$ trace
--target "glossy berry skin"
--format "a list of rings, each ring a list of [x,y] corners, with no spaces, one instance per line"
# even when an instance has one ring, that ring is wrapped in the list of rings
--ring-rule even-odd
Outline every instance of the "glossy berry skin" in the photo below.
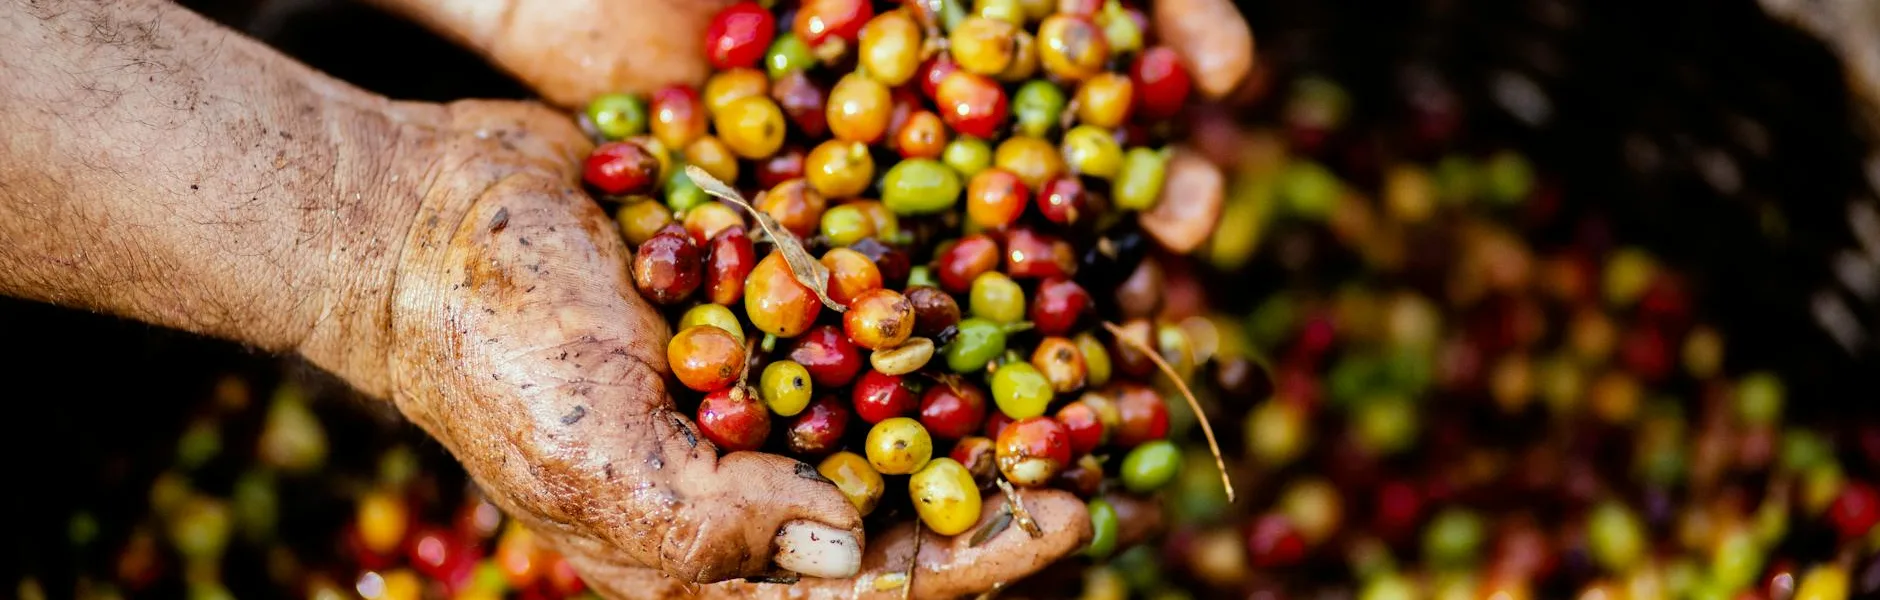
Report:
[[[1029,318],[1038,332],[1046,336],[1063,336],[1072,333],[1093,301],[1089,294],[1076,282],[1063,278],[1051,278],[1039,285],[1030,306]]]
[[[669,305],[683,301],[699,287],[703,278],[703,261],[698,248],[692,242],[689,235],[676,225],[669,226],[641,245],[633,257],[633,279],[642,296],[656,304]]]
[[[721,202],[709,201],[692,208],[687,212],[682,223],[695,244],[703,248],[709,248],[710,241],[720,233],[733,227],[742,227],[745,223],[742,216],[737,209]]]
[[[874,424],[890,418],[910,416],[917,407],[917,397],[903,376],[885,374],[869,369],[856,379],[852,393],[852,402],[857,416],[867,423]]]
[[[834,389],[847,385],[865,364],[861,349],[851,342],[838,326],[822,325],[810,329],[798,338],[789,353],[789,358],[805,367],[809,372],[816,386],[826,389]]]
[[[682,85],[674,85],[658,90],[652,95],[649,103],[650,121],[649,127],[654,137],[670,148],[682,148],[707,133],[707,116],[701,97],[693,87]]]
[[[838,140],[829,140],[817,146],[806,158],[806,181],[826,198],[846,198],[860,195],[865,191],[873,179],[875,164],[867,146],[860,142],[846,142]]]
[[[1088,195],[1081,180],[1074,177],[1060,177],[1049,181],[1038,196],[1038,206],[1040,214],[1054,223],[1067,225],[1075,222],[1089,210]]]
[[[658,160],[640,144],[622,141],[603,144],[594,150],[584,161],[583,180],[598,190],[609,195],[642,194],[651,192],[658,179],[660,166]]]
[[[884,475],[905,475],[917,472],[931,460],[933,452],[933,443],[930,434],[915,420],[903,417],[896,417],[884,420],[870,428],[864,446],[869,463]]]
[[[782,337],[792,337],[802,333],[808,329],[822,309],[822,304],[812,291],[797,281],[780,253],[773,252],[757,263],[746,279],[744,303],[745,312],[755,326],[767,333]]]
[[[999,266],[1001,259],[998,245],[992,238],[983,234],[973,234],[961,238],[936,259],[936,275],[941,288],[952,294],[964,294],[968,292],[974,279],[984,273],[991,271]]]
[[[1039,25],[1036,42],[1041,64],[1047,72],[1061,80],[1070,81],[1080,81],[1102,73],[1110,53],[1104,31],[1089,19],[1069,14],[1058,14],[1047,18]]]
[[[1050,383],[1036,368],[1026,362],[1013,362],[1000,366],[989,379],[992,397],[1000,412],[1015,419],[1023,419],[1042,415],[1054,396]]]
[[[1067,433],[1058,422],[1048,417],[1038,416],[1019,420],[1004,429],[997,438],[995,452],[1000,471],[1010,481],[1019,486],[1035,487],[1047,484],[1070,463],[1072,455]]]
[[[895,132],[893,145],[903,158],[912,159],[922,158],[929,159],[937,159],[941,157],[948,142],[948,132],[942,119],[934,112],[921,110],[911,113]]]
[[[985,139],[991,139],[997,136],[1005,123],[1008,111],[1008,103],[1003,89],[994,81],[984,76],[963,71],[956,71],[947,75],[937,87],[935,99],[943,120],[956,131],[964,135]]]
[[[1102,73],[1092,77],[1077,88],[1073,102],[1077,107],[1077,116],[1081,123],[1108,129],[1114,129],[1122,126],[1129,116],[1134,96],[1133,85],[1127,77],[1113,73]]]
[[[712,303],[728,306],[738,303],[743,297],[746,279],[756,263],[753,244],[742,226],[733,226],[723,230],[713,237],[708,247],[708,258],[705,269],[706,298]]]
[[[890,91],[886,86],[859,73],[850,73],[837,82],[829,95],[827,106],[827,121],[831,134],[839,140],[872,143],[882,138],[888,128],[893,103]]]
[[[1120,448],[1132,448],[1148,442],[1165,438],[1169,428],[1168,410],[1163,400],[1152,388],[1134,383],[1123,383],[1116,386],[1114,397],[1120,421],[1111,441]]]
[[[949,75],[959,70],[958,66],[947,53],[938,53],[920,66],[917,75],[918,81],[921,91],[927,98],[937,100],[939,86]]]
[[[1006,70],[1014,62],[1018,50],[1016,40],[1020,30],[1018,26],[1007,21],[975,15],[966,17],[950,32],[948,48],[953,59],[963,70],[985,76],[995,76]]]
[[[715,16],[706,29],[705,40],[705,51],[707,59],[714,68],[721,70],[740,67],[752,67],[763,58],[775,34],[775,23],[771,13],[757,2],[747,0],[726,7]]]
[[[743,387],[733,386],[707,394],[699,406],[697,422],[701,433],[721,449],[727,452],[759,450],[768,435],[770,428],[770,411],[755,396]]]
[[[826,290],[833,301],[845,306],[851,305],[855,299],[863,294],[883,287],[883,280],[880,272],[875,263],[859,252],[848,248],[834,248],[825,253],[820,261],[830,272],[830,278]]]
[[[947,328],[957,325],[961,318],[960,308],[951,295],[931,286],[915,286],[907,291],[905,295],[913,305],[915,312],[915,335],[933,337],[938,335]]]
[[[807,370],[797,363],[787,360],[778,360],[766,365],[759,378],[760,397],[777,416],[790,417],[800,414],[810,403],[813,393],[813,384]]]
[[[868,21],[860,33],[857,61],[861,69],[866,71],[870,76],[889,86],[899,86],[913,78],[918,71],[923,33],[920,26],[908,10],[896,10],[883,13]]]
[[[810,138],[818,138],[826,135],[828,130],[827,113],[828,92],[802,71],[787,74],[772,83],[769,94],[790,123],[799,131]]]
[[[1061,238],[1028,228],[1017,228],[1006,235],[1004,272],[1014,279],[1046,279],[1071,277],[1076,271],[1076,256],[1070,244]]]
[[[976,174],[969,180],[965,201],[967,215],[976,225],[989,230],[1003,229],[1015,223],[1024,212],[1029,201],[1029,191],[1015,175],[1002,169],[990,168]]]
[[[899,293],[891,290],[879,289],[865,292],[854,299],[843,319],[844,333],[857,345],[870,350],[882,350],[897,347],[911,336],[915,323],[915,315],[912,303]]]
[[[827,200],[802,178],[787,180],[772,187],[754,207],[773,218],[784,228],[800,238],[809,238],[817,232],[822,214],[827,208]]]
[[[833,396],[823,396],[810,404],[806,409],[790,420],[785,437],[786,447],[791,454],[802,456],[819,456],[830,453],[839,447],[853,417],[846,403]]]
[[[942,536],[958,535],[967,531],[976,523],[981,515],[982,506],[977,483],[966,468],[950,458],[943,457],[935,460],[909,478],[909,493],[918,516],[927,527]]]
[[[1087,455],[1107,441],[1108,431],[1097,410],[1092,404],[1079,400],[1061,407],[1054,417],[1064,429],[1073,455]]]
[[[939,383],[930,387],[922,394],[919,404],[919,419],[932,435],[942,440],[953,440],[965,438],[979,430],[986,417],[988,399],[984,390],[974,383],[958,379],[953,385]]]
[[[708,113],[716,118],[722,117],[722,113],[735,102],[749,98],[767,98],[771,82],[764,72],[753,68],[736,68],[713,73],[706,81],[700,93],[701,99]],[[720,126],[717,133],[721,138],[725,136],[725,128]]]
[[[1046,183],[1064,173],[1065,169],[1059,148],[1044,139],[1023,135],[1008,137],[999,144],[994,153],[994,165],[1017,175],[1030,190],[1041,190]]]
[[[819,46],[832,39],[841,39],[847,42],[853,42],[857,40],[863,28],[874,15],[871,0],[806,0],[797,10],[792,31],[812,47]]]
[[[985,424],[981,431],[981,435],[996,439],[1005,428],[1016,420],[999,410],[990,410]]]
[[[830,480],[857,509],[860,515],[867,516],[875,509],[885,489],[885,482],[882,477],[865,458],[852,452],[839,452],[824,459],[817,467],[818,473]]]
[[[806,161],[807,153],[799,147],[787,146],[771,156],[756,163],[755,171],[758,185],[767,189],[773,189],[787,181],[803,178],[806,172]]]
[[[673,336],[669,342],[667,351],[669,364],[675,376],[690,389],[707,392],[723,389],[736,381],[744,366],[744,348],[730,332],[716,326],[698,325],[686,329]]]
[[[1156,46],[1145,50],[1132,62],[1129,73],[1135,92],[1135,104],[1137,113],[1140,117],[1153,120],[1167,119],[1179,113],[1185,104],[1192,87],[1190,75],[1182,64],[1178,54],[1168,47]]]
[[[714,126],[721,140],[737,155],[746,159],[762,159],[774,153],[782,146],[787,130],[784,114],[775,102],[765,96],[752,96],[731,101],[725,107],[714,114]]]

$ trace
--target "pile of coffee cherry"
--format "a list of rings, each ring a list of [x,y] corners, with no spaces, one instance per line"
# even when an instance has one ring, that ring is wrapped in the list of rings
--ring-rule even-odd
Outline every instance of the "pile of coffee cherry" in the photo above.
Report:
[[[1115,482],[1135,493],[1155,492],[1178,472],[1180,455],[1167,437],[1173,377],[1190,378],[1207,357],[1181,327],[1134,318],[1108,334],[1099,325],[1119,315],[1099,302],[1157,241],[1137,224],[1137,214],[1158,205],[1173,150],[1167,146],[1191,90],[1188,75],[1172,50],[1148,44],[1144,13],[1115,1],[876,2],[866,0],[734,3],[715,16],[705,36],[713,73],[700,89],[674,85],[646,96],[610,95],[593,100],[582,122],[601,143],[585,163],[584,180],[614,211],[633,255],[632,276],[643,297],[667,310],[675,331],[666,351],[682,408],[692,412],[702,433],[722,451],[771,451],[810,460],[867,516],[885,505],[910,506],[928,529],[945,536],[963,533],[981,517],[983,492],[997,485],[1061,487],[1091,498]],[[1090,501],[1099,539],[1116,530],[1115,516],[1100,499]]]

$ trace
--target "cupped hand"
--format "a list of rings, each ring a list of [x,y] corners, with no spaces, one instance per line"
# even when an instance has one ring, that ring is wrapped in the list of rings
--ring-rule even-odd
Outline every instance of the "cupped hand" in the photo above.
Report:
[[[704,33],[714,14],[734,0],[375,0],[476,50],[535,89],[546,100],[562,107],[579,107],[601,94],[624,91],[645,93],[671,83],[701,84],[710,70],[704,56]],[[1193,77],[1197,91],[1216,99],[1231,93],[1253,67],[1255,38],[1231,0],[1154,0],[1151,9],[1159,42],[1176,49]]]
[[[809,465],[774,453],[738,452],[722,455],[668,399],[667,324],[631,285],[629,252],[606,214],[578,188],[575,164],[590,146],[566,117],[536,105],[504,102],[460,102],[447,106],[446,133],[414,151],[431,159],[411,176],[423,177],[423,200],[403,243],[389,307],[389,391],[402,411],[446,446],[502,507],[563,552],[594,587],[619,597],[640,597],[653,584],[703,594],[869,592],[886,573],[907,570],[912,525],[866,538],[856,509]],[[1035,540],[1015,527],[978,548],[930,534],[915,581],[921,597],[949,597],[1012,582],[1079,549],[1089,537],[1090,521],[1081,501],[1060,491],[1024,491],[1024,501],[1049,533]],[[822,577],[789,585],[740,583],[696,586],[746,578],[789,579],[798,574]],[[987,518],[1001,505],[996,491],[987,497]]]

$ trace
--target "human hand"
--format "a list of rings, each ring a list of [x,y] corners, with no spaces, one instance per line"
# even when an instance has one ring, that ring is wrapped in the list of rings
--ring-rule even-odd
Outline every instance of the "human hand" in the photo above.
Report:
[[[704,55],[704,33],[714,14],[734,0],[376,0],[389,9],[402,13],[477,51],[536,90],[547,101],[566,108],[578,107],[602,94],[616,92],[646,93],[668,84],[701,84],[710,70]],[[1156,36],[1182,56],[1199,92],[1214,99],[1227,95],[1242,81],[1253,66],[1254,51],[1252,31],[1230,0],[1157,0],[1151,3]]]

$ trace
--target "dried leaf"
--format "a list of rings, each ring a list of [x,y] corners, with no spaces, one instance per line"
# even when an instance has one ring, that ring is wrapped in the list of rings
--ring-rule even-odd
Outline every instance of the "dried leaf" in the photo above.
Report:
[[[833,300],[827,294],[827,285],[830,274],[827,268],[807,252],[799,240],[767,214],[756,209],[734,189],[695,165],[687,165],[685,172],[692,181],[708,194],[732,203],[750,213],[771,242],[783,256],[797,281],[814,292],[825,306],[840,313],[847,309]]]
[[[1013,520],[1012,512],[1002,504],[999,512],[993,519],[979,529],[969,541],[969,547],[978,547],[1008,529]]]
[[[1131,346],[1151,360],[1177,387],[1200,423],[1223,483],[1227,499],[1230,503],[1234,501],[1235,491],[1225,466],[1217,440],[1209,421],[1193,393],[1179,374],[1165,361],[1160,352],[1141,340],[1126,335],[1120,327],[1113,323],[1105,321],[1101,324],[1109,331],[1118,343]]]
[[[996,482],[1007,498],[1009,511],[1022,530],[1026,531],[1033,539],[1039,539],[1043,537],[1044,533],[1041,528],[1025,508],[1021,498],[1011,484],[1003,478],[999,478]]]

